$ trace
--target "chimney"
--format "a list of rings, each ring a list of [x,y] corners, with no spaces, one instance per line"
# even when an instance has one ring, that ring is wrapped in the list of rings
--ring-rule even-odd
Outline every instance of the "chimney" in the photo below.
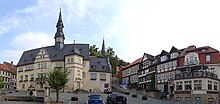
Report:
[[[11,61],[11,66],[13,69],[13,61]]]

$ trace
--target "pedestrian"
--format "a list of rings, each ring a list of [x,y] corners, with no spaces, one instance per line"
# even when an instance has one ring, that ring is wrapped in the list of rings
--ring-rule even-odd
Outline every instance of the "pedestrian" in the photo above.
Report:
[[[31,90],[29,93],[30,97],[31,96],[33,95],[33,91]]]

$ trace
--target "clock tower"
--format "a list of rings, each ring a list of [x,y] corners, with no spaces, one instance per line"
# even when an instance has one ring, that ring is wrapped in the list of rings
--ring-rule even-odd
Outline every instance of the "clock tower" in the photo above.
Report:
[[[61,10],[60,11],[58,21],[56,26],[57,30],[55,34],[55,38],[54,36],[55,42],[55,48],[61,50],[64,46],[64,39],[65,39],[63,31],[64,26],[62,21]]]

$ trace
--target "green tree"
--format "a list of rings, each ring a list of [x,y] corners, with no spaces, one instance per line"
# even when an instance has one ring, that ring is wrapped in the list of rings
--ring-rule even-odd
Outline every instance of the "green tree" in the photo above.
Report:
[[[97,49],[96,45],[92,45],[91,47],[90,45],[90,56],[97,56],[98,54],[98,47]]]
[[[113,75],[116,74],[116,66],[125,66],[129,64],[129,63],[124,61],[121,59],[116,55],[115,56],[115,52],[113,48],[109,47],[107,48],[106,53],[107,54],[101,54],[101,53],[97,47],[95,46],[97,45],[94,45],[90,46],[90,56],[95,56],[99,58],[109,58],[110,63],[112,67],[112,73]]]
[[[68,71],[64,69],[63,71],[61,68],[54,68],[54,70],[48,73],[48,80],[49,86],[55,89],[56,91],[56,102],[60,101],[59,100],[59,90],[63,89],[68,81],[68,77],[67,79],[69,73]]]

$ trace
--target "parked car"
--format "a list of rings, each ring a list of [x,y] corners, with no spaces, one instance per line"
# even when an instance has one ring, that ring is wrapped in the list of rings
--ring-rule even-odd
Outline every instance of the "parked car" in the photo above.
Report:
[[[87,104],[104,104],[102,97],[100,94],[91,94],[88,96],[89,98],[87,102]]]
[[[107,98],[107,104],[127,104],[127,99],[124,95],[120,94],[109,94]]]

